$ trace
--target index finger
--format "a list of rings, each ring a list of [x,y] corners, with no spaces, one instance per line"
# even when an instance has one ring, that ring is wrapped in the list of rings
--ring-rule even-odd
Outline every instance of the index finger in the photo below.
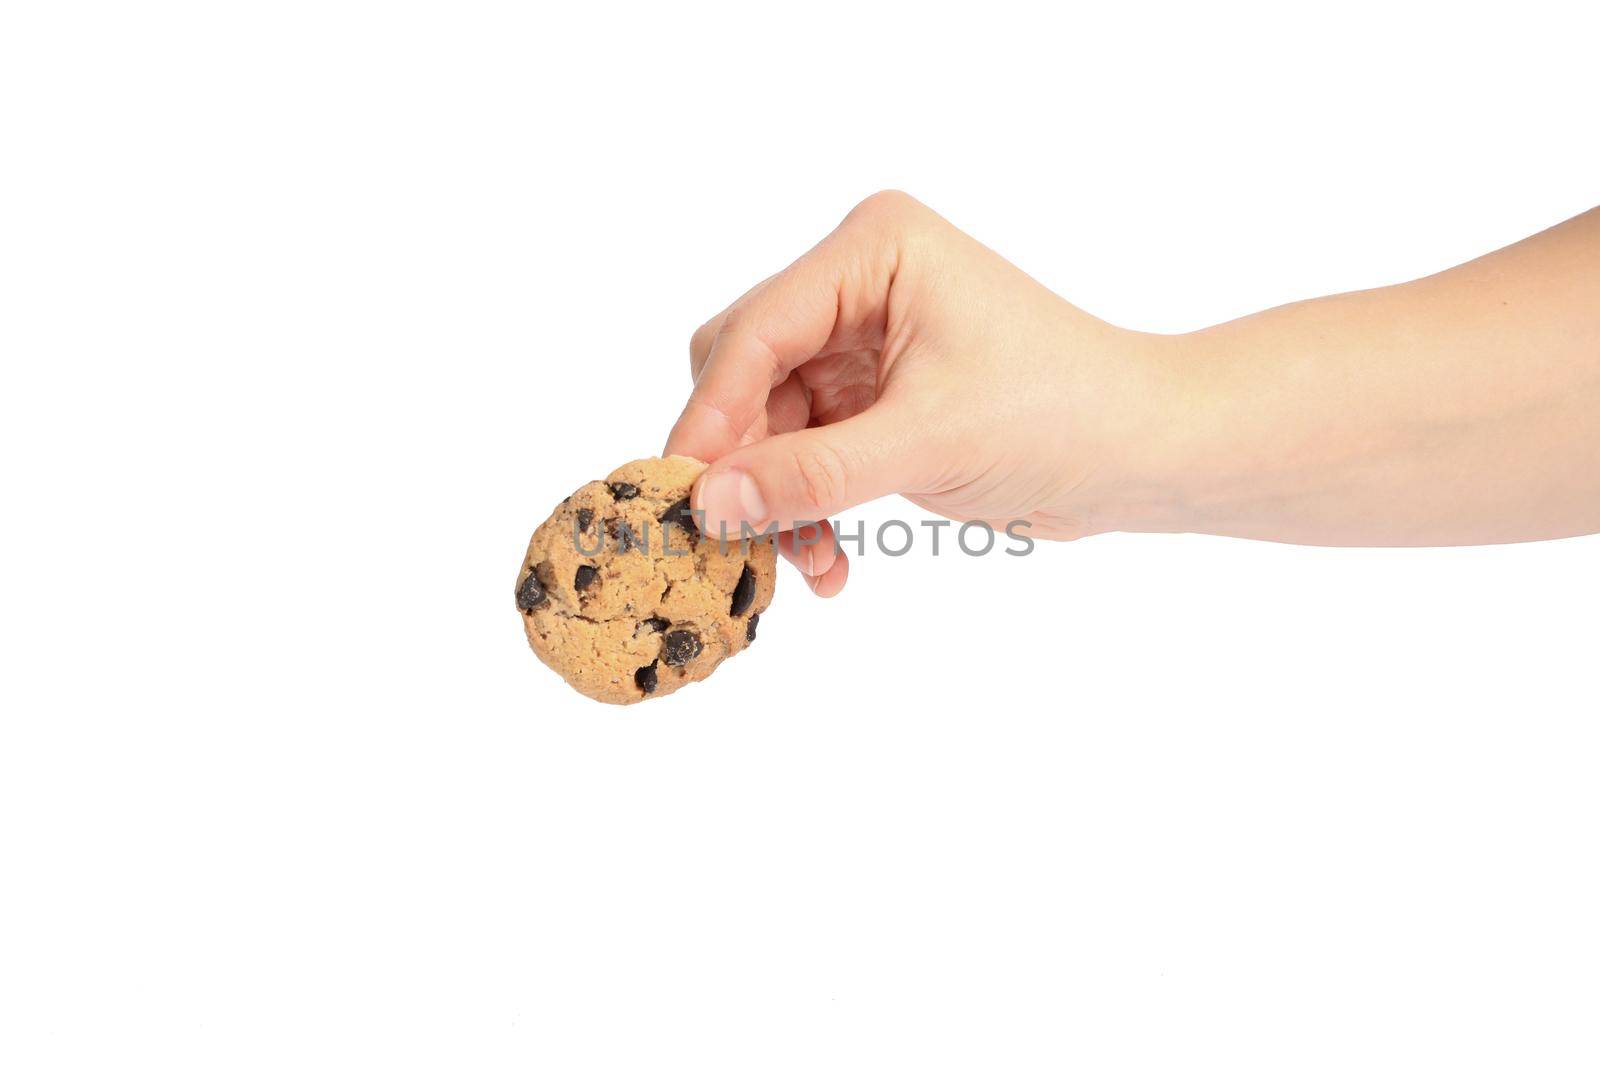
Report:
[[[667,441],[666,454],[681,454],[711,461],[735,449],[765,408],[769,394],[790,372],[821,352],[836,329],[843,272],[838,255],[826,241],[784,271],[757,287],[697,332],[696,344],[709,334],[705,358],[689,398]]]

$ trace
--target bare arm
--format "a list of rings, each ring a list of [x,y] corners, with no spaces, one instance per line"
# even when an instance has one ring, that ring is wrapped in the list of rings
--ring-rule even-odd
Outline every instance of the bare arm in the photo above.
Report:
[[[1173,369],[1182,398],[1169,455],[1172,513],[1149,516],[1151,528],[1176,528],[1293,542],[1354,545],[1490,544],[1600,532],[1600,208],[1521,242],[1440,274],[1393,287],[1336,296],[1276,308],[1182,338]]]

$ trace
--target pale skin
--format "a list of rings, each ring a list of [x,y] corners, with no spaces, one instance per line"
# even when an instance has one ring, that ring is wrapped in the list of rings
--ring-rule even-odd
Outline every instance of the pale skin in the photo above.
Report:
[[[1398,546],[1486,544],[1567,537],[1600,531],[1600,208],[1448,271],[1403,284],[1286,305],[1187,335],[1154,335],[1117,328],[1074,307],[907,195],[890,192],[869,197],[817,246],[700,327],[690,342],[694,389],[665,449],[711,462],[693,494],[707,529],[810,523],[894,492],[943,517],[1004,525],[1026,519],[1033,537],[1066,540],[1108,531],[1195,532],[1315,545]],[[850,564],[825,526],[819,543],[786,532],[779,546],[818,595],[832,596],[844,586]]]

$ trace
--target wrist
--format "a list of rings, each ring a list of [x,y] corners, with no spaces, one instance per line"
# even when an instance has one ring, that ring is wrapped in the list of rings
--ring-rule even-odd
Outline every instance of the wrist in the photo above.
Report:
[[[1317,301],[1246,318],[1184,335],[1161,338],[1153,397],[1156,414],[1147,443],[1136,453],[1139,475],[1121,530],[1200,533],[1261,539],[1342,543],[1326,511],[1355,507],[1346,500],[1350,483],[1382,467],[1397,431],[1374,398],[1357,399],[1349,366],[1336,354],[1348,348],[1336,301]]]
[[[1221,405],[1212,393],[1218,383],[1206,380],[1209,363],[1199,335],[1151,335],[1123,331],[1116,360],[1119,375],[1110,389],[1112,403],[1103,418],[1104,432],[1093,476],[1083,480],[1079,488],[1079,504],[1091,532],[1206,532],[1219,492],[1216,482],[1233,480],[1226,472],[1238,466],[1238,456],[1224,434],[1225,422],[1217,417]]]

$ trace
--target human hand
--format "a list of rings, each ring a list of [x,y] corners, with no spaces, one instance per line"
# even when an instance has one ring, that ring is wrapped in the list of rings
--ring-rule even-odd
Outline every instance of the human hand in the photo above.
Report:
[[[1171,391],[1164,368],[1167,338],[1121,330],[1081,312],[909,196],[889,191],[874,195],[855,208],[833,233],[788,268],[762,282],[696,331],[689,346],[696,385],[666,444],[666,454],[688,454],[712,463],[697,485],[693,502],[709,531],[779,525],[779,548],[820,596],[835,595],[847,580],[848,562],[825,523],[814,545],[791,529],[894,492],[941,516],[1002,527],[1016,519],[1028,521],[1030,536],[1064,540],[1119,527],[1119,508],[1143,493],[1142,465],[1165,423],[1163,403]]]

